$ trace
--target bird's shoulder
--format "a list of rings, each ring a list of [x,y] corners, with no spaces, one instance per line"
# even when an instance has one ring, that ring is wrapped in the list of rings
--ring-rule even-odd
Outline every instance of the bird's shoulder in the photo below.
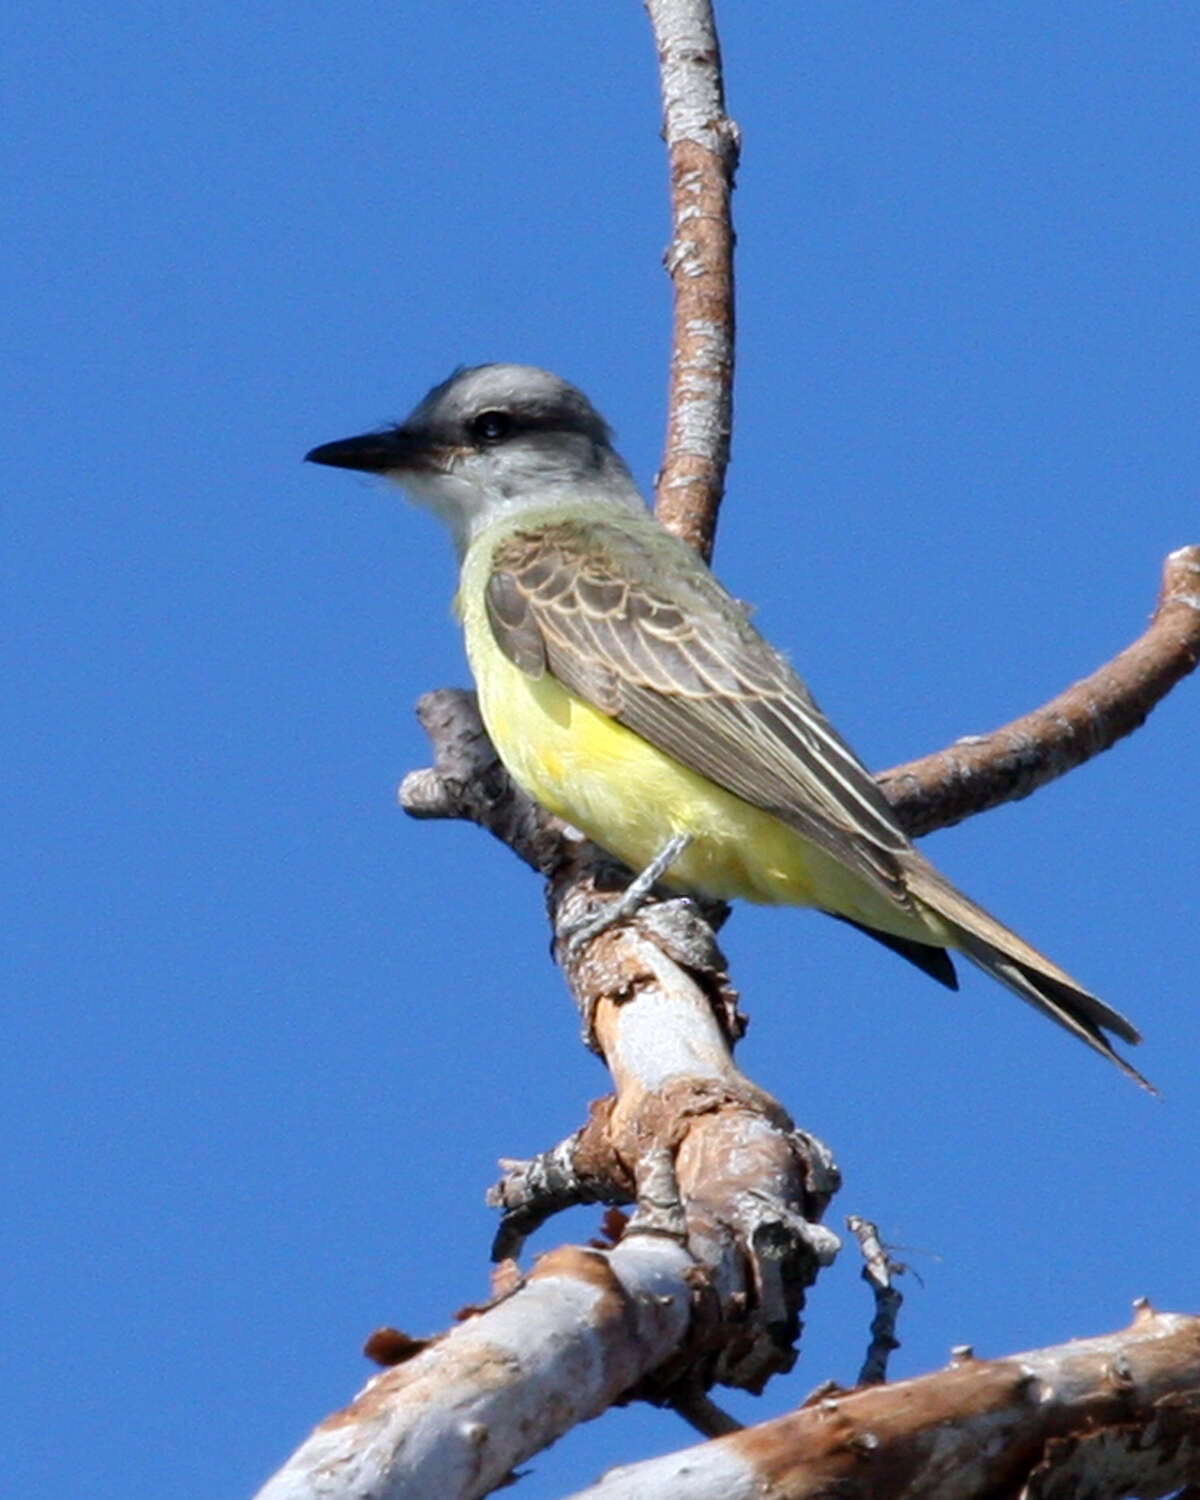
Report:
[[[729,594],[694,551],[646,513],[633,512],[610,517],[576,516],[515,524],[497,539],[490,553],[485,593],[503,621],[531,617],[554,636],[567,629],[582,640],[599,628],[664,646],[683,646],[716,656],[727,665],[717,673],[727,688],[736,687],[727,670],[734,661],[760,692],[795,686],[795,674],[750,622],[745,606]]]

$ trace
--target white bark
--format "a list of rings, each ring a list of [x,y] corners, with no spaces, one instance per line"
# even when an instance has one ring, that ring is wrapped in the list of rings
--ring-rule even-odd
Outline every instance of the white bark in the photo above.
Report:
[[[374,1377],[351,1405],[327,1418],[259,1492],[257,1500],[474,1500],[502,1484],[515,1466],[578,1423],[597,1415],[677,1347],[689,1322],[691,1256],[673,1239],[631,1234],[610,1252],[566,1250],[545,1257],[517,1293],[466,1321],[412,1359]]]

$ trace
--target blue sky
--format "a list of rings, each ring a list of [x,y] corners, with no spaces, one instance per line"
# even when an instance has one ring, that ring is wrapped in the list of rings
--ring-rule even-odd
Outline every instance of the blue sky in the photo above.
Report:
[[[450,611],[452,560],[436,527],[375,481],[301,465],[306,448],[399,415],[456,363],[518,358],[560,370],[592,394],[647,484],[660,452],[669,318],[660,254],[668,234],[653,52],[638,4],[88,5],[48,3],[0,21],[11,70],[0,265],[5,334],[3,654],[9,883],[3,1044],[6,1469],[12,1494],[244,1496],[369,1373],[357,1348],[378,1323],[431,1332],[486,1288],[493,1162],[554,1143],[606,1086],[550,963],[537,881],[476,830],[407,821],[393,787],[427,752],[410,707],[423,689],[466,680]],[[1164,553],[1199,538],[1200,12],[1091,0],[1091,4],[723,6],[729,103],[746,136],[740,191],[738,422],[716,564],[871,766],[886,766],[1031,708],[1126,644],[1150,612]],[[1200,683],[1189,683],[1124,745],[1034,797],[926,841],[947,873],[1144,1027],[1138,1063],[1164,1090],[1158,1104],[979,975],[953,997],[852,932],[806,913],[738,910],[725,936],[752,1025],[743,1066],[834,1148],[847,1180],[834,1212],[870,1215],[911,1266],[896,1373],[933,1368],[957,1342],[994,1354],[1121,1325],[1135,1296],[1195,1311],[1198,1199]],[[854,1377],[871,1312],[849,1251],[814,1292],[801,1365],[745,1413],[785,1408],[822,1379]],[[542,1500],[627,1459],[688,1440],[671,1415],[637,1410],[606,1416],[538,1460],[518,1493]],[[537,1243],[592,1234],[598,1215],[579,1213]]]

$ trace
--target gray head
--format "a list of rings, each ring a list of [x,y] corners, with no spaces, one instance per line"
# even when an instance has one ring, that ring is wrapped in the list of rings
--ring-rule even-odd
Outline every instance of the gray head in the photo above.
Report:
[[[418,502],[429,506],[450,525],[460,550],[500,515],[557,504],[572,496],[628,508],[642,504],[625,465],[611,447],[609,427],[581,391],[551,373],[530,365],[492,364],[460,369],[430,391],[404,422],[394,427],[317,447],[306,456],[313,462],[383,474],[399,482]]]

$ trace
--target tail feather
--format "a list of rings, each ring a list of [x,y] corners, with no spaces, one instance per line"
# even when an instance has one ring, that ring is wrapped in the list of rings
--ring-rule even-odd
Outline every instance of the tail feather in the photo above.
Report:
[[[946,927],[948,943],[987,973],[1105,1057],[1148,1092],[1157,1094],[1155,1087],[1114,1049],[1105,1030],[1133,1045],[1141,1041],[1140,1033],[1127,1018],[1078,984],[1070,976],[962,894],[923,859],[905,872],[909,893]]]
[[[953,962],[945,947],[919,942],[882,931],[838,913],[827,913],[877,941],[903,957],[950,990],[958,990],[958,981]]]
[[[959,949],[965,956],[1039,1010],[1114,1063],[1120,1070],[1150,1093],[1157,1094],[1157,1089],[1114,1048],[1100,1026],[1107,1025],[1129,1042],[1141,1040],[1135,1029],[1097,998],[1071,982],[1064,982],[1033,967],[1021,963],[967,930],[959,930]],[[1121,1022],[1123,1029],[1117,1028],[1110,1017]],[[1097,1015],[1106,1018],[1098,1022]]]

